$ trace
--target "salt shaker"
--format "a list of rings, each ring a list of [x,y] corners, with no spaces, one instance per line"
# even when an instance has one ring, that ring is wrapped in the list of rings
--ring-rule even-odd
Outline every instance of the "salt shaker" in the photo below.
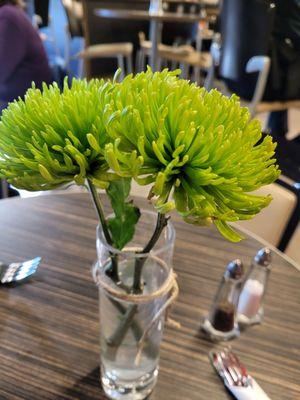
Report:
[[[223,276],[210,311],[209,316],[205,318],[201,328],[212,340],[229,340],[239,335],[239,330],[236,318],[236,310],[239,296],[242,284],[243,268],[241,260],[237,259],[228,264],[225,272]]]
[[[241,292],[238,305],[238,311],[237,316],[239,324],[246,326],[261,323],[263,316],[263,308],[262,303],[266,290],[267,282],[271,267],[271,252],[269,248],[262,248],[257,253],[254,258],[248,273],[246,276]]]

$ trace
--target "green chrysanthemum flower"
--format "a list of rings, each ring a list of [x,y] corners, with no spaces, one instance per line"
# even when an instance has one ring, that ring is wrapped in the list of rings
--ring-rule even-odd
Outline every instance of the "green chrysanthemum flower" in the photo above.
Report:
[[[11,183],[17,187],[29,190],[47,190],[74,181],[78,184],[83,184],[86,178],[90,178],[92,182],[104,188],[110,175],[107,171],[108,166],[103,156],[103,150],[107,139],[102,118],[104,106],[109,103],[112,83],[96,80],[90,82],[74,80],[70,89],[66,81],[62,94],[56,84],[48,87],[44,84],[42,92],[34,88],[28,90],[24,100],[15,101],[3,113],[0,123],[0,151],[1,157],[0,166],[1,174]]]
[[[111,168],[119,175],[134,177],[139,184],[153,183],[151,194],[154,198],[154,204],[159,212],[166,213],[175,207],[187,222],[197,224],[209,224],[213,222],[224,236],[233,241],[237,241],[242,238],[228,226],[226,222],[250,219],[270,203],[271,197],[256,196],[249,193],[266,184],[273,182],[280,175],[273,156],[276,145],[269,136],[259,143],[262,135],[259,120],[251,120],[248,108],[242,108],[237,97],[227,98],[215,90],[209,92],[177,77],[177,72],[170,73],[166,70],[157,74],[150,70],[135,76],[129,76],[121,83],[114,87],[110,103],[106,108],[104,118],[107,132],[113,142],[106,144],[105,157]]]
[[[44,86],[42,91],[33,88],[28,91],[24,101],[20,100],[11,104],[3,113],[0,123],[0,174],[17,187],[29,190],[47,190],[72,181],[82,185],[86,179],[100,187],[107,187],[110,181],[119,177],[133,178],[142,185],[152,183],[151,196],[158,211],[165,214],[175,207],[187,222],[198,224],[209,224],[213,222],[224,236],[236,242],[242,238],[230,228],[226,222],[251,218],[270,202],[271,197],[254,196],[249,193],[263,185],[270,183],[280,174],[273,158],[275,146],[270,136],[261,141],[261,129],[259,121],[251,120],[247,108],[241,108],[237,97],[226,98],[216,91],[209,92],[178,78],[176,72],[165,71],[154,74],[149,70],[134,77],[129,76],[121,83],[94,80],[90,82],[74,80],[70,89],[66,82],[62,94],[56,85]]]

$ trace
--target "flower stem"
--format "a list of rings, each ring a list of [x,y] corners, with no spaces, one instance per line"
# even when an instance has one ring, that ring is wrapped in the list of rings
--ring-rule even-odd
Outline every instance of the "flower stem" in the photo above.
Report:
[[[158,213],[156,225],[155,229],[151,238],[144,248],[137,254],[146,254],[150,252],[155,245],[159,238],[164,228],[166,227],[169,217],[166,217],[165,214]],[[132,291],[133,293],[137,294],[142,292],[142,280],[141,282],[142,274],[142,270],[147,258],[137,258],[135,263],[134,276]]]
[[[108,346],[114,349],[114,354],[118,348],[121,344],[124,339],[129,328],[132,324],[137,311],[137,304],[133,304],[128,307],[126,313],[122,315],[122,320],[114,332],[107,341]],[[167,217],[163,214],[158,213],[158,215],[155,229],[152,236],[149,241],[146,245],[139,253],[141,254],[145,253],[149,253],[155,245],[161,234],[168,222],[169,217]],[[132,290],[133,293],[138,294],[142,292],[142,284],[141,280],[142,274],[142,269],[147,258],[138,258],[136,260],[134,274],[134,280]]]
[[[101,224],[104,236],[107,243],[111,246],[113,246],[113,242],[110,234],[104,214],[103,207],[95,185],[90,181],[92,180],[87,179],[88,187],[92,197],[93,201],[99,220]],[[117,283],[119,281],[118,270],[118,256],[115,254],[110,253],[111,257],[111,268],[109,272],[108,270],[109,275],[113,281]]]

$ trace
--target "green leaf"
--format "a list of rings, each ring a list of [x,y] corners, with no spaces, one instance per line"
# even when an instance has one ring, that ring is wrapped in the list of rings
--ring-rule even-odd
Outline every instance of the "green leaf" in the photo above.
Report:
[[[115,247],[120,250],[133,238],[135,230],[135,226],[139,219],[140,215],[140,210],[133,205],[132,201],[127,201],[130,192],[131,182],[131,178],[120,178],[119,180],[110,182],[109,186],[106,191],[111,203],[115,215],[108,220],[108,225],[113,241]]]

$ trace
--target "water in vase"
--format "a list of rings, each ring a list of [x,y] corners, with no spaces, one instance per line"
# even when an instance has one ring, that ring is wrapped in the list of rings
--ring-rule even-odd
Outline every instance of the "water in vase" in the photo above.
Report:
[[[107,395],[113,399],[138,400],[143,399],[150,394],[156,382],[158,371],[159,349],[163,331],[164,314],[155,321],[145,339],[141,348],[139,343],[144,331],[148,328],[150,323],[163,304],[166,298],[160,298],[138,304],[122,301],[111,297],[106,293],[100,294],[101,347],[102,385]],[[156,289],[159,285],[160,278],[156,279],[150,271],[156,270],[150,264],[154,262],[150,259],[145,266],[143,275],[144,287],[143,294],[149,293]],[[121,268],[122,284],[128,288],[132,287],[132,273],[133,265],[128,262]]]

